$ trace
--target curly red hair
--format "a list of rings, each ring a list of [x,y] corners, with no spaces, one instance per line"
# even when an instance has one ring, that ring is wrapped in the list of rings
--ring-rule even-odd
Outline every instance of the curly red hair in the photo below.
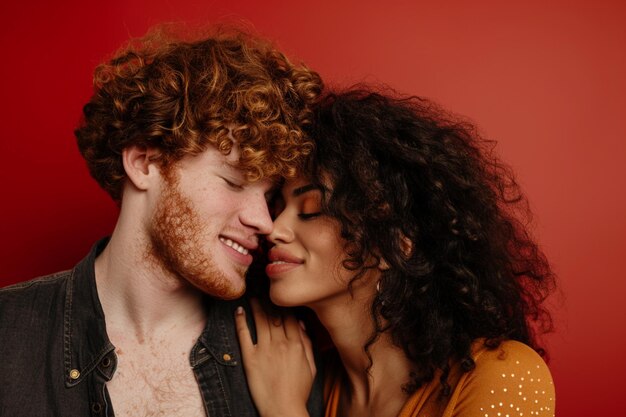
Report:
[[[301,130],[311,121],[311,107],[318,99],[323,87],[318,74],[302,65],[294,65],[268,42],[242,31],[222,28],[203,38],[189,41],[161,27],[140,39],[132,41],[109,61],[98,66],[94,75],[95,92],[83,110],[83,119],[75,132],[79,149],[96,181],[117,201],[121,201],[123,184],[126,177],[121,158],[122,151],[131,145],[160,149],[159,162],[165,169],[183,156],[198,154],[211,144],[225,154],[229,153],[235,140],[239,145],[241,152],[239,167],[250,181],[271,177],[290,177],[295,175],[304,156],[310,153],[313,144]]]

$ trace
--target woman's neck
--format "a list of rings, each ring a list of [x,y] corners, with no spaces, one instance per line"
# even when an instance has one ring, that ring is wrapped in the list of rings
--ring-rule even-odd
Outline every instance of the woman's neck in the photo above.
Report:
[[[396,416],[408,398],[402,387],[408,381],[412,366],[402,349],[392,344],[389,334],[382,334],[371,344],[366,352],[365,347],[374,332],[374,326],[369,309],[373,294],[364,295],[354,291],[354,299],[348,295],[348,299],[340,300],[329,300],[322,306],[312,306],[318,317],[327,330],[338,352],[345,370],[346,382],[342,388],[339,415],[380,416]]]

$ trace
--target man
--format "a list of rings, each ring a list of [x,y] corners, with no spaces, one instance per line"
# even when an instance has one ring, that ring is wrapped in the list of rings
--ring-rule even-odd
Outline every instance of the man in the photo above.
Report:
[[[76,132],[79,148],[94,178],[120,205],[119,219],[110,239],[98,242],[87,257],[73,269],[0,290],[0,416],[12,416],[238,416],[256,416],[245,382],[233,319],[235,309],[243,301],[227,302],[241,296],[245,289],[244,277],[261,236],[273,230],[266,202],[276,179],[292,175],[311,145],[300,128],[308,123],[310,108],[322,90],[318,74],[293,64],[267,43],[244,34],[220,32],[200,40],[184,41],[157,31],[125,48],[95,72],[95,93],[84,109],[84,118]]]

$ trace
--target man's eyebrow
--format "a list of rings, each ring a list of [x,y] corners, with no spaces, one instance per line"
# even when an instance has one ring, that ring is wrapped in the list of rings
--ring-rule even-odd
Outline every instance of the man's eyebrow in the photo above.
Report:
[[[245,171],[238,167],[238,166],[227,163],[222,163],[224,164],[219,165],[216,172],[220,175],[225,175],[234,180],[241,181],[247,183],[249,182]]]
[[[292,196],[296,197],[312,190],[320,190],[320,187],[317,186],[313,184],[310,184],[297,188],[292,191]]]
[[[223,162],[220,167],[232,173],[239,174],[244,174],[244,171],[236,164],[232,164],[227,162]]]

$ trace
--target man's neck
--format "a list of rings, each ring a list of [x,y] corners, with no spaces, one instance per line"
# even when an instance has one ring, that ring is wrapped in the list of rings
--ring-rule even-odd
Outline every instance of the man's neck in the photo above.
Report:
[[[183,280],[166,272],[146,256],[147,240],[141,237],[139,230],[130,228],[131,233],[122,233],[117,227],[107,246],[97,258],[95,264],[97,289],[105,316],[107,335],[114,346],[117,360],[115,375],[105,386],[117,415],[137,415],[137,409],[148,415],[201,415],[203,407],[202,399],[190,363],[190,354],[205,326],[206,320],[202,294]]]
[[[136,230],[131,233],[126,233],[118,227],[114,232],[108,245],[96,259],[95,270],[98,293],[105,315],[108,332],[123,332],[130,335],[135,335],[137,342],[141,343],[147,338],[171,335],[175,328],[177,332],[198,331],[198,337],[206,321],[202,293],[180,278],[166,271],[147,256],[147,240]]]

